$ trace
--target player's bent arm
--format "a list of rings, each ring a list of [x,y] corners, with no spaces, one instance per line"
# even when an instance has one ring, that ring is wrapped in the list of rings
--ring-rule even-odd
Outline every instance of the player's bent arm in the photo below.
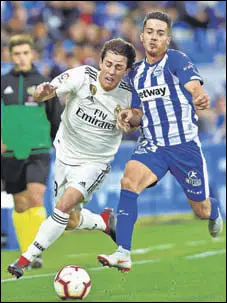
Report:
[[[53,85],[48,82],[44,82],[37,86],[33,95],[34,99],[39,102],[43,102],[56,96],[56,91],[57,87]]]
[[[209,108],[210,104],[210,100],[209,96],[205,91],[202,86],[199,80],[195,80],[187,82],[184,86],[185,88],[193,97],[193,102],[197,110],[198,109],[203,110]]]

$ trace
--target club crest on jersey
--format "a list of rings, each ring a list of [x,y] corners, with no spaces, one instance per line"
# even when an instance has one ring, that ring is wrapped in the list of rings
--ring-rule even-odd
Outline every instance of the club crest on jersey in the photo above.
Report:
[[[120,111],[122,110],[120,104],[117,104],[116,109],[115,107],[114,112],[115,116],[117,116]]]
[[[156,77],[160,76],[163,72],[163,67],[161,66],[156,66],[158,67],[154,70],[153,75],[155,77]]]
[[[97,87],[95,85],[91,84],[90,85],[90,91],[93,96],[95,95],[97,91]]]

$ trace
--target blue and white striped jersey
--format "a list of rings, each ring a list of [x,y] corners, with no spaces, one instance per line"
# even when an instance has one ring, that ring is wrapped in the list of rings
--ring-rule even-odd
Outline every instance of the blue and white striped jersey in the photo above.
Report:
[[[198,80],[203,83],[196,67],[187,56],[187,55],[177,50],[169,49],[163,58],[154,64],[148,64],[145,59],[136,63],[128,75],[131,84],[133,88],[132,103],[133,108],[142,108],[144,113],[142,121],[142,130],[143,136],[156,145],[161,146],[167,146],[179,144],[190,141],[196,138],[198,134],[197,117],[193,103],[191,94],[184,88],[184,84],[192,80]]]

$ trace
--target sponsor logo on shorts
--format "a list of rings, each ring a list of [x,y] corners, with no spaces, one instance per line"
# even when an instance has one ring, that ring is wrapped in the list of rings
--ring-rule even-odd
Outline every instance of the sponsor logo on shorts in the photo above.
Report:
[[[195,191],[188,189],[187,188],[187,192],[191,194],[198,195],[199,195],[203,193],[202,191]]]
[[[192,170],[188,172],[188,177],[185,179],[186,183],[191,185],[195,187],[200,186],[202,183],[201,179],[197,176],[197,172],[194,170]]]

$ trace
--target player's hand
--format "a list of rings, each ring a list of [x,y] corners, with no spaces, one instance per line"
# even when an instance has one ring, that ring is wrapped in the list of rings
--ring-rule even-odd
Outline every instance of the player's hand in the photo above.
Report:
[[[36,101],[41,102],[51,98],[55,96],[55,92],[57,88],[57,87],[52,85],[48,82],[44,82],[37,86],[37,87],[33,96]]]
[[[5,143],[4,145],[1,139],[1,154],[5,152],[6,150],[7,149]]]
[[[139,125],[139,122],[135,114],[132,109],[123,109],[118,113],[117,120],[117,127],[118,129],[122,129],[125,132],[132,132],[137,130]]]
[[[202,94],[201,94],[197,97],[193,99],[193,102],[197,110],[201,110],[208,109],[210,106],[210,99],[208,94],[204,93]]]

